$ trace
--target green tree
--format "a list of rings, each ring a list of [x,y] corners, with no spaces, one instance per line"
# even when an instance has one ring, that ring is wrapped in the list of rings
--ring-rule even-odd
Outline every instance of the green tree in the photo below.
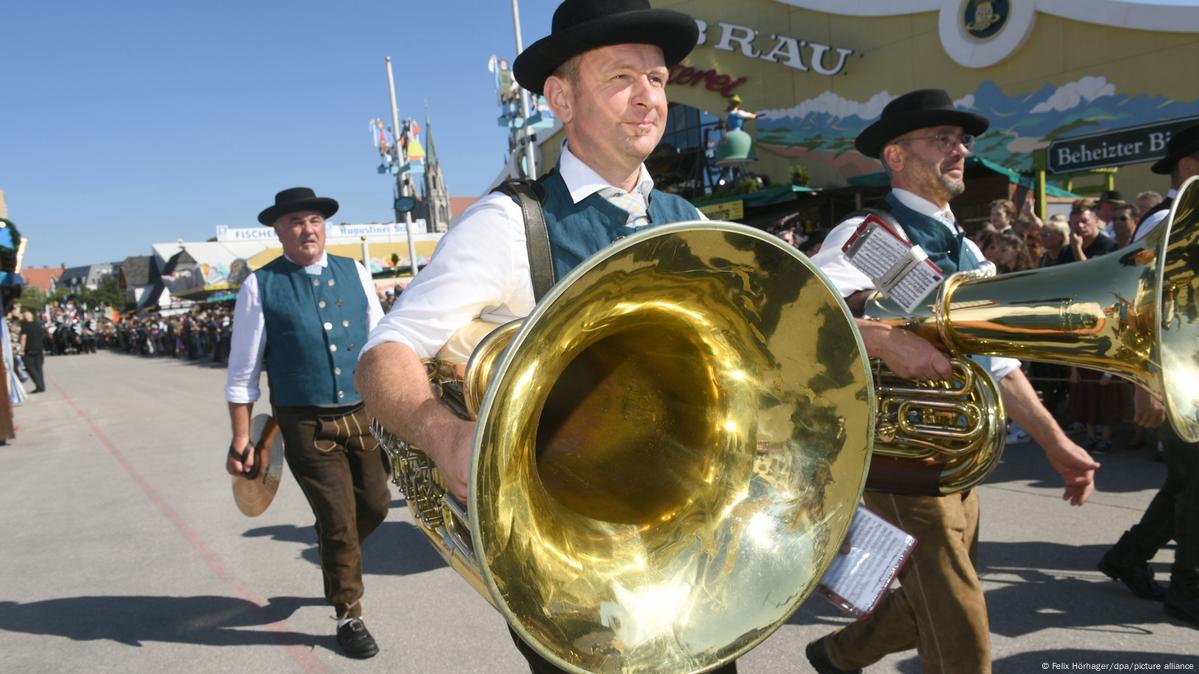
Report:
[[[23,290],[19,302],[22,308],[36,313],[40,311],[47,301],[47,296],[40,291],[36,286],[26,285]]]
[[[119,278],[115,273],[104,278],[96,290],[85,291],[87,295],[83,301],[89,305],[99,305],[122,309],[126,308],[127,301],[125,293],[120,289]]]

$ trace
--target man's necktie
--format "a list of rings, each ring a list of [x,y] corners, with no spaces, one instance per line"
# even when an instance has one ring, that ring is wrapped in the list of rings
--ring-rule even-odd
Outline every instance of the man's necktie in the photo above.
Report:
[[[617,188],[608,188],[600,192],[602,196],[614,205],[626,211],[628,215],[626,226],[631,227],[641,227],[649,224],[647,210],[643,197],[638,193],[629,193]]]

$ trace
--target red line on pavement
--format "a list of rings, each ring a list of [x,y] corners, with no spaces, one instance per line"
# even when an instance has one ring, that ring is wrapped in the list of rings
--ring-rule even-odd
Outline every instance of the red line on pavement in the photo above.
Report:
[[[54,383],[53,387],[108,451],[145,495],[205,562],[213,573],[238,597],[261,608],[265,604],[264,600],[254,594],[223,559],[208,546],[204,540],[146,480],[135,468],[122,451],[114,445],[87,414],[80,409],[61,386]],[[280,643],[301,670],[315,674],[328,671],[310,650],[298,645],[285,643],[279,638]],[[291,630],[285,620],[265,625],[269,631],[280,635]]]

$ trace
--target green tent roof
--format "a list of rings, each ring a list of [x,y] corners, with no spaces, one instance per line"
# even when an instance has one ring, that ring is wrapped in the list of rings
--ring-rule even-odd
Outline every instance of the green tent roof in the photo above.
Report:
[[[812,188],[804,186],[780,185],[766,188],[753,192],[744,192],[732,194],[724,194],[709,198],[695,199],[691,202],[697,206],[708,206],[742,199],[746,208],[754,208],[779,204],[794,201],[796,193],[805,192],[819,192],[819,188]]]

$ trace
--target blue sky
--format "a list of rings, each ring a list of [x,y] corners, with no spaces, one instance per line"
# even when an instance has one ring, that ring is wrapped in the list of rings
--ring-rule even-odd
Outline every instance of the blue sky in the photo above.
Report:
[[[247,228],[280,188],[305,184],[342,202],[336,221],[391,221],[391,182],[376,173],[377,155],[369,140],[368,119],[389,116],[384,56],[394,57],[401,116],[424,119],[427,100],[438,154],[452,195],[477,195],[501,169],[506,147],[505,132],[494,123],[498,110],[486,62],[491,53],[511,58],[514,48],[509,0],[463,0],[337,3],[308,0],[154,0],[83,2],[5,0],[0,8],[0,189],[5,190],[10,216],[29,240],[26,265],[78,265],[149,253],[151,242],[207,240],[219,224]],[[555,0],[520,0],[526,44],[548,33]],[[1195,0],[1154,0],[1166,4],[1197,4]]]
[[[378,156],[369,139],[368,120],[380,115],[390,122],[384,56],[393,56],[400,115],[424,120],[426,99],[438,153],[452,195],[478,194],[501,169],[507,147],[486,62],[493,52],[510,58],[514,51],[510,1],[377,2],[132,0],[81,2],[6,0],[0,3],[0,185],[5,192],[11,218],[30,241],[25,265],[79,265],[150,253],[151,242],[207,240],[219,224],[249,228],[280,188],[305,184],[341,201],[337,222],[391,221],[391,181],[375,172]],[[521,0],[525,40],[547,34],[556,0]]]

